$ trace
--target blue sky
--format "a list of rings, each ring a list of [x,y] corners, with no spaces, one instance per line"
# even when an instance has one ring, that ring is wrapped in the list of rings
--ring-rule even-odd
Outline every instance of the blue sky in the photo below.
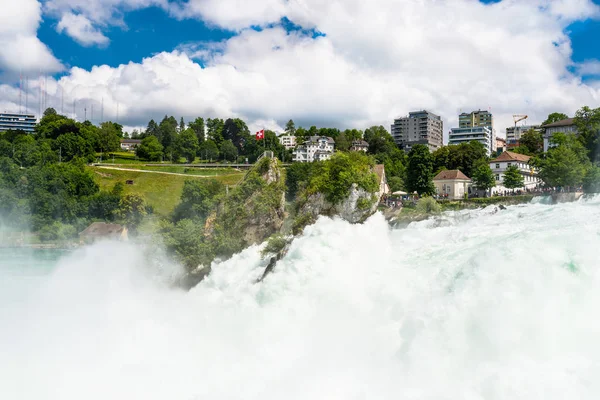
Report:
[[[290,117],[304,124],[364,128],[374,123],[388,127],[391,119],[417,109],[429,109],[441,115],[447,128],[455,124],[459,110],[491,107],[500,131],[511,123],[513,114],[529,114],[532,123],[542,121],[549,113],[558,111],[572,114],[583,105],[600,107],[600,7],[600,0],[538,0],[509,1],[481,0],[485,8],[476,0],[372,0],[363,2],[340,0],[251,0],[22,0],[8,3],[0,17],[0,43],[10,44],[0,47],[0,109],[19,109],[18,76],[24,69],[32,81],[28,101],[39,106],[42,91],[48,104],[77,103],[74,117],[83,118],[85,108],[103,103],[107,115],[117,115],[127,126],[142,126],[167,114],[191,119],[198,116],[227,118],[233,116],[247,119],[250,125],[279,130]],[[47,85],[37,78],[42,70],[49,77]],[[197,57],[189,57],[200,48],[206,50]],[[567,33],[570,43],[565,44],[563,35]]]

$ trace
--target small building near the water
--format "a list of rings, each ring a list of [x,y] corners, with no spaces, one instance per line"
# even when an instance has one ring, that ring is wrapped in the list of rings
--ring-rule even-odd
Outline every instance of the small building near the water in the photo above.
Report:
[[[460,200],[464,199],[465,194],[468,194],[471,183],[471,179],[464,174],[459,170],[442,170],[433,180],[434,186],[435,186],[437,195],[452,200]]]
[[[121,225],[102,222],[94,222],[79,234],[80,242],[91,243],[100,240],[109,240],[128,241],[128,232],[127,227]]]

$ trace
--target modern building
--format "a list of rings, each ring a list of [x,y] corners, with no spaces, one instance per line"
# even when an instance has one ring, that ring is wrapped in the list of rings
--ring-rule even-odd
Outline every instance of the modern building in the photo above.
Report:
[[[459,116],[459,128],[465,128],[488,127],[491,133],[490,138],[490,145],[485,147],[489,147],[491,152],[496,151],[496,135],[494,127],[493,119],[493,115],[488,111],[482,110],[478,110],[467,113],[461,113]]]
[[[405,150],[410,150],[415,144],[424,144],[428,146],[430,151],[434,151],[443,145],[443,122],[441,117],[426,110],[410,112],[408,116],[395,119],[391,129],[391,134],[396,144]]]
[[[500,192],[510,192],[511,190],[504,187],[503,184],[504,174],[509,166],[516,166],[523,177],[524,185],[522,188],[516,188],[523,190],[532,190],[538,187],[542,182],[538,177],[538,173],[537,169],[529,165],[530,156],[514,153],[509,151],[505,151],[500,156],[495,159],[491,160],[489,165],[495,176],[496,185],[492,190],[492,194]]]
[[[292,135],[281,135],[283,136],[279,136],[279,141],[287,150],[295,148],[297,143],[296,140],[296,136]]]
[[[471,184],[471,179],[465,175],[459,170],[442,170],[433,180],[434,186],[435,186],[437,195],[450,200],[463,200],[466,193],[468,195]]]
[[[541,127],[544,131],[543,136],[543,142],[544,152],[548,151],[549,148],[552,147],[551,142],[552,137],[555,133],[559,133],[572,134],[577,135],[578,131],[573,118],[558,121],[550,124],[544,125]]]
[[[452,128],[449,134],[449,145],[458,145],[462,143],[467,143],[474,140],[483,144],[487,151],[488,156],[494,151],[492,145],[492,133],[489,127],[485,126],[480,127],[456,128]]]
[[[140,145],[141,141],[142,140],[134,139],[121,139],[120,142],[120,148],[125,151],[129,151],[134,150]]]
[[[360,151],[367,152],[369,147],[369,143],[363,140],[355,140],[352,142],[352,146],[350,147],[350,151]]]
[[[319,136],[312,136],[307,139],[303,145],[297,146],[293,153],[294,155],[293,161],[300,162],[306,162],[321,161],[330,159],[334,151],[335,142],[331,137]]]
[[[514,126],[506,128],[506,141],[508,146],[518,147],[522,135],[532,129],[537,132],[541,132],[541,125],[523,125],[521,126]]]
[[[33,133],[36,123],[36,119],[34,115],[30,114],[8,113],[0,113],[0,132],[4,132],[10,130],[22,130],[28,133]]]

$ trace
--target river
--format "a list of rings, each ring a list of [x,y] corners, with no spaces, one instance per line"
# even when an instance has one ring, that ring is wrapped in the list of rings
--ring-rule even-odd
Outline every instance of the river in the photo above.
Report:
[[[168,287],[166,277],[178,272],[178,266],[164,264],[158,272],[139,248],[128,244],[102,243],[55,257],[3,251],[0,272],[0,399],[345,399],[475,399],[600,399],[600,270],[600,197],[591,200],[553,206],[536,204],[450,213],[441,220],[417,222],[404,229],[391,230],[380,214],[360,226],[325,218],[307,229],[263,283],[254,283],[266,266],[255,246],[216,266],[210,277],[188,293]]]

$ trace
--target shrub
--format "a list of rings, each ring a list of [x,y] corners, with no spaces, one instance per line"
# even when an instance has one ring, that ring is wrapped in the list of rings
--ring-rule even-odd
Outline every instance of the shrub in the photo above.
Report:
[[[416,207],[417,211],[424,214],[437,214],[441,212],[441,207],[435,199],[431,197],[425,197],[418,200]]]
[[[280,252],[288,243],[287,239],[280,234],[275,234],[269,238],[266,246],[261,252],[261,256],[264,257],[270,254],[276,254]]]

